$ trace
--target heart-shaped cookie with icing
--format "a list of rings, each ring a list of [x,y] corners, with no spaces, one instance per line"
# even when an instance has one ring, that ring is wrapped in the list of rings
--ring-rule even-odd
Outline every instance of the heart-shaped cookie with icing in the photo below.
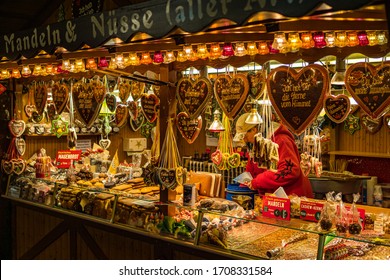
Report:
[[[158,97],[154,94],[143,94],[141,98],[141,106],[143,113],[145,117],[148,122],[152,123],[156,120],[158,111],[156,110],[158,107],[160,101]]]
[[[193,119],[201,115],[209,101],[212,96],[212,86],[210,80],[206,78],[202,77],[195,80],[192,80],[188,78],[183,78],[179,80],[177,85],[176,92],[176,96],[180,106],[188,115],[189,117]]]
[[[249,91],[249,84],[248,80],[246,76],[242,74],[237,74],[232,77],[228,75],[219,75],[216,79],[214,85],[214,93],[217,101],[221,108],[225,114],[229,119],[234,119],[240,111],[244,105],[248,95]]]
[[[382,63],[377,66],[371,65],[373,64],[363,62],[354,64],[348,67],[346,71],[345,82],[346,88],[359,105],[364,112],[373,118],[378,118],[390,104],[390,62],[387,61]]]
[[[189,118],[187,113],[185,112],[181,112],[177,115],[176,120],[176,124],[178,128],[179,131],[184,139],[190,144],[192,144],[197,138],[201,130],[202,126],[202,117],[200,116],[197,118],[193,119]]]
[[[128,109],[126,105],[122,104],[118,104],[116,109],[115,116],[115,122],[118,127],[122,127],[127,121],[128,115]]]
[[[382,117],[375,119],[374,119],[367,114],[362,114],[361,117],[361,124],[362,126],[368,133],[373,134],[377,133],[381,128],[383,124],[383,120]]]
[[[292,68],[285,66],[281,66],[276,68],[271,71],[267,79],[267,84],[268,92],[272,105],[284,124],[290,128],[296,135],[300,135],[314,120],[320,112],[322,108],[324,98],[329,89],[329,75],[327,70],[319,65],[313,64],[303,68],[298,71]]]
[[[14,120],[9,121],[8,126],[11,133],[14,137],[20,137],[24,132],[26,128],[26,125],[24,121],[22,120],[18,120],[12,119]]]
[[[57,82],[53,84],[52,89],[52,97],[57,113],[57,114],[61,114],[66,107],[69,97],[69,90],[67,85],[62,83]]]
[[[324,100],[324,109],[326,114],[333,122],[337,123],[341,123],[347,118],[351,108],[350,103],[349,97],[343,94],[340,94],[336,96],[330,95],[325,97]]]

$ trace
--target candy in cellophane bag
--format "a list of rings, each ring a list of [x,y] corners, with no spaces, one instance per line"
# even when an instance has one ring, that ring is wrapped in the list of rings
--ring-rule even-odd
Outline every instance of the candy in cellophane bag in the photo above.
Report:
[[[334,224],[336,211],[335,202],[333,195],[333,191],[326,194],[326,201],[320,215],[319,224],[321,230],[326,231],[330,231],[332,228]]]
[[[335,196],[335,200],[338,205],[337,207],[337,211],[335,219],[336,229],[337,234],[340,235],[344,235],[347,233],[349,224],[348,223],[348,212],[342,200],[342,193],[340,192]]]
[[[360,216],[357,208],[356,203],[359,199],[360,198],[360,194],[358,193],[354,194],[353,195],[353,203],[351,208],[350,209],[348,214],[349,218],[349,223],[348,230],[350,234],[360,234],[360,233],[362,229],[362,225],[360,220]]]

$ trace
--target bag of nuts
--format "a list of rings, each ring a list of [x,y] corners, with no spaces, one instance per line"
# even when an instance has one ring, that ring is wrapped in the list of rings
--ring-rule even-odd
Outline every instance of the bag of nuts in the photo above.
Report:
[[[360,233],[362,229],[362,225],[360,220],[360,216],[357,208],[356,203],[359,199],[360,198],[360,194],[358,193],[354,194],[353,195],[353,203],[351,208],[350,209],[348,214],[349,218],[349,223],[348,230],[350,234],[360,234]]]

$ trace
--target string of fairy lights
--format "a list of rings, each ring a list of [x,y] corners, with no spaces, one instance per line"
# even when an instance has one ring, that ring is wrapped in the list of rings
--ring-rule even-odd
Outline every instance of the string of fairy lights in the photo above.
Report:
[[[59,63],[43,64],[23,64],[11,69],[7,68],[2,69],[0,63],[0,79],[17,78],[35,76],[43,76],[68,73],[77,73],[86,71],[92,69],[123,69],[129,66],[169,64],[175,62],[181,62],[201,60],[210,60],[225,59],[234,56],[246,56],[265,55],[283,53],[295,53],[302,49],[321,48],[368,46],[385,45],[388,41],[386,31],[358,31],[324,32],[321,31],[317,32],[292,32],[288,33],[280,32],[275,33],[273,41],[229,42],[217,43],[188,44],[177,50],[162,50],[138,52],[118,53],[110,57],[67,59],[62,59]]]

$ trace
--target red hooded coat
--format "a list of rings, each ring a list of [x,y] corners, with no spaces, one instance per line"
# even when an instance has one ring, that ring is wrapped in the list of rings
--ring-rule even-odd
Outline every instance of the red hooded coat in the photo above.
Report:
[[[258,190],[260,194],[264,194],[266,192],[274,192],[278,187],[282,186],[284,189],[287,195],[295,194],[299,196],[304,196],[311,199],[313,195],[311,184],[308,178],[302,173],[300,166],[300,156],[292,134],[284,125],[280,125],[271,139],[279,145],[278,151],[279,155],[279,160],[276,173],[265,169],[259,168],[257,164],[250,159],[246,167],[246,171],[250,172],[253,178],[252,183],[252,188]]]

